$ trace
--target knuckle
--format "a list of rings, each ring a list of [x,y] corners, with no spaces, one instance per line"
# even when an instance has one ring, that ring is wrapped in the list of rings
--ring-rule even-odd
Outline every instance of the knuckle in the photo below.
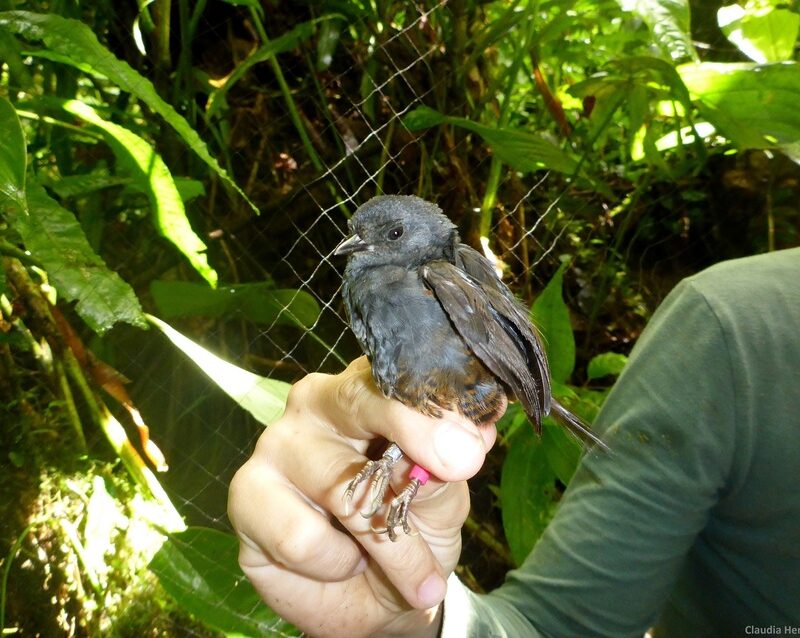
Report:
[[[370,391],[370,387],[365,381],[363,374],[351,372],[349,369],[340,375],[336,388],[336,401],[343,413],[348,416],[352,417],[356,415],[361,404]]]
[[[234,528],[238,530],[238,521],[248,500],[248,495],[252,483],[251,476],[252,461],[248,461],[239,468],[234,475],[229,485],[227,509],[228,516]]]
[[[292,531],[281,536],[270,549],[273,559],[289,568],[297,566],[315,563],[319,558],[320,552],[324,552],[324,545],[321,541],[318,527],[314,526],[298,524],[299,525],[287,525],[286,529]]]
[[[295,410],[306,406],[313,395],[319,391],[320,384],[329,376],[321,373],[310,373],[292,385],[289,391],[287,399],[287,410]]]

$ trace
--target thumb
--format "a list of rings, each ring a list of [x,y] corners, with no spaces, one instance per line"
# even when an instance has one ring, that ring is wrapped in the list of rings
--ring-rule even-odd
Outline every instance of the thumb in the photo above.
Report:
[[[418,417],[407,420],[400,418],[393,425],[393,440],[398,444],[408,457],[442,481],[450,482],[466,480],[475,475],[481,467],[488,452],[496,441],[496,430],[493,424],[478,426],[457,414],[448,411],[440,419],[428,418],[425,429],[419,428]]]

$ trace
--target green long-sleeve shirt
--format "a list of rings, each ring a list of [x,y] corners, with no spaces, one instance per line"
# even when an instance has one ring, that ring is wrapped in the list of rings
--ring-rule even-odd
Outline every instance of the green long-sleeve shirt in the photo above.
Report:
[[[653,625],[655,637],[686,638],[713,636],[800,635],[800,248],[719,264],[681,283],[665,300],[641,337],[595,424],[615,453],[589,452],[582,462],[552,522],[522,567],[509,573],[506,584],[486,596],[476,596],[451,577],[445,602],[442,636],[640,637]]]

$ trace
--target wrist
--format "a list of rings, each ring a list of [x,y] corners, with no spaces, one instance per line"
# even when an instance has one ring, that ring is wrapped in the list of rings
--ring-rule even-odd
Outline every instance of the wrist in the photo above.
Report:
[[[412,638],[438,638],[443,618],[443,602],[427,610],[415,610],[406,612],[394,620],[382,630],[373,635],[379,638],[407,637]]]

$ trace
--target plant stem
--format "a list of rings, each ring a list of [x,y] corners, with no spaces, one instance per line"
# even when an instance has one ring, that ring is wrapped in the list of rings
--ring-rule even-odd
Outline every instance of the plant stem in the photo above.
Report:
[[[479,231],[480,237],[488,237],[492,226],[492,215],[496,200],[500,182],[503,163],[497,156],[493,154],[491,162],[489,175],[480,211],[480,220]],[[523,45],[519,48],[508,73],[503,102],[501,106],[500,116],[498,122],[498,128],[507,127],[511,112],[510,105],[512,92],[527,49],[532,36],[534,21],[531,20]]]
[[[325,167],[315,150],[301,118],[295,102],[276,57],[274,54],[270,56],[269,61],[288,109],[290,118],[313,165],[319,171],[324,171]],[[250,14],[258,34],[264,45],[268,45],[270,41],[262,21],[255,8],[250,7]]]
[[[7,594],[7,584],[12,564],[24,541],[32,529],[38,523],[35,521],[29,524],[17,538],[9,551],[3,566],[2,582],[0,582],[0,628],[5,629],[5,614]]]
[[[507,548],[489,531],[474,519],[470,516],[466,520],[464,524],[465,529],[471,534],[475,536],[485,545],[502,559],[507,565],[513,565],[513,560]]]
[[[290,118],[315,169],[321,172],[325,172],[326,168],[316,151],[301,118],[300,114],[284,75],[274,52],[269,59],[270,64],[289,112]],[[250,6],[250,14],[255,26],[256,30],[264,45],[268,45],[270,41],[263,23],[256,9]],[[326,180],[327,185],[338,206],[349,219],[350,213],[339,197],[333,184]]]

